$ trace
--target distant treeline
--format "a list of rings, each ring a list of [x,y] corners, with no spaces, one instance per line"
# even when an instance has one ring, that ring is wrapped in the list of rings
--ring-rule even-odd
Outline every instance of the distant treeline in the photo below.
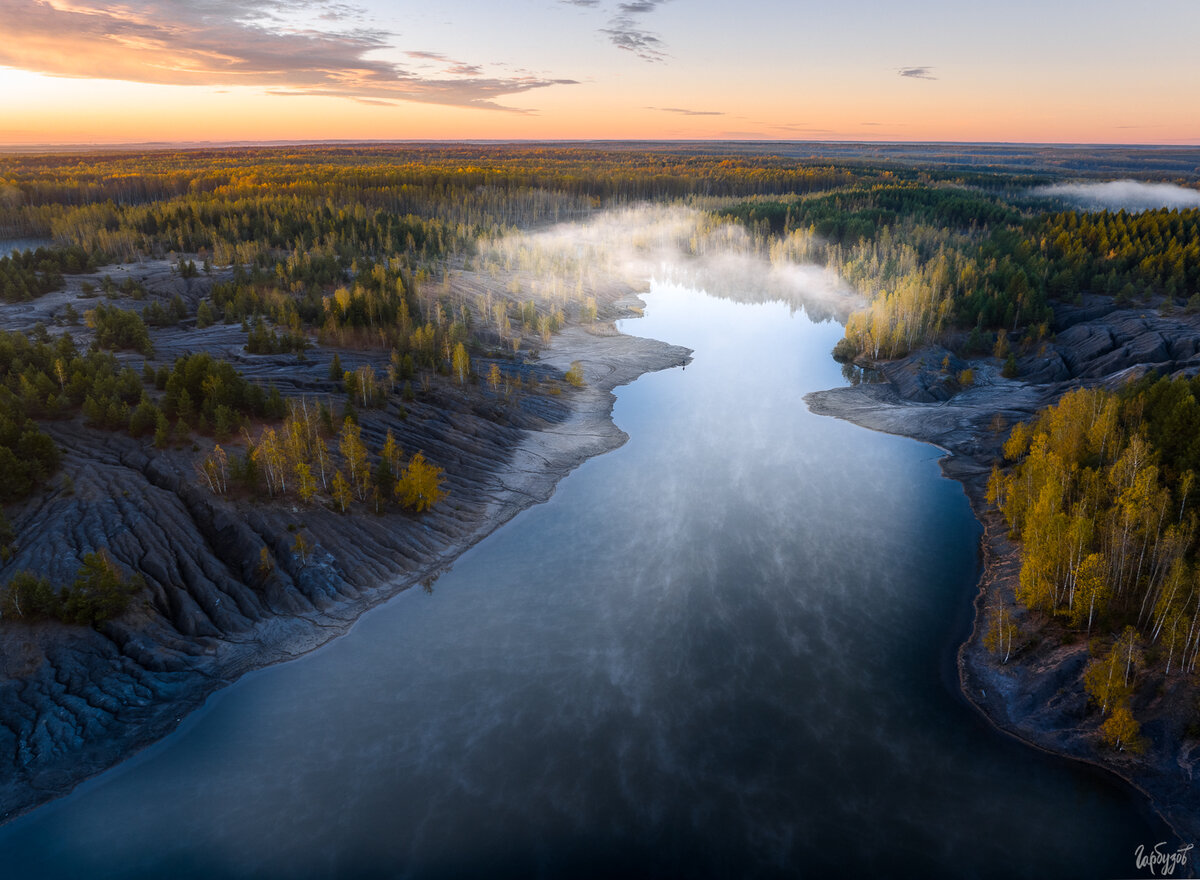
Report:
[[[162,152],[76,156],[8,156],[0,183],[8,195],[0,204],[0,229],[19,235],[78,234],[71,208],[109,204],[113,210],[152,204],[228,204],[278,198],[287,203],[303,202],[310,209],[329,205],[334,211],[359,206],[371,217],[378,211],[476,228],[509,226],[570,217],[611,203],[693,196],[739,196],[768,193],[808,193],[850,184],[862,174],[818,161],[799,162],[776,157],[684,155],[561,147],[484,146],[402,147],[326,147]],[[183,250],[179,243],[153,242]],[[113,231],[111,214],[103,222]]]
[[[181,274],[234,265],[234,279],[218,283],[196,316],[201,327],[215,320],[245,320],[253,331],[248,344],[254,352],[299,350],[307,332],[317,331],[322,341],[351,345],[387,345],[429,367],[449,371],[451,351],[461,342],[476,350],[511,344],[510,327],[545,338],[564,321],[566,302],[499,313],[497,303],[451,302],[418,284],[452,255],[469,255],[480,238],[496,236],[514,227],[577,218],[601,207],[650,199],[701,198],[829,191],[881,173],[771,157],[694,155],[565,147],[389,147],[385,146],[210,150],[58,156],[15,156],[6,161],[1,184],[0,229],[23,235],[53,236],[71,249],[50,251],[73,265],[56,266],[41,252],[0,262],[0,283],[11,273],[5,295],[21,300],[56,288],[63,273],[108,262],[186,253],[198,259],[179,262]],[[150,323],[162,318],[152,305],[143,315]]]
[[[892,183],[852,187],[848,189],[801,199],[743,202],[725,210],[724,214],[750,224],[766,223],[772,232],[782,233],[802,228],[826,241],[845,246],[876,238],[883,229],[916,224],[960,230],[1015,223],[1021,219],[1020,212],[995,195],[956,186],[933,186],[914,183]]]

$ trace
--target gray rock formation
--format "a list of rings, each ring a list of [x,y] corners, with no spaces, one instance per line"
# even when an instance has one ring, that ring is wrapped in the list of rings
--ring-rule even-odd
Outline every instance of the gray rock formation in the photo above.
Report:
[[[81,556],[103,546],[124,570],[141,573],[147,585],[128,612],[96,628],[49,623],[0,622],[0,822],[59,794],[168,732],[212,691],[252,669],[297,656],[343,632],[363,611],[411,585],[430,582],[462,552],[520,511],[551,496],[558,481],[587,458],[618,446],[627,438],[611,421],[612,389],[650,371],[687,363],[690,351],[617,333],[608,325],[566,328],[536,363],[524,364],[525,379],[559,377],[573,360],[583,362],[586,385],[554,395],[529,393],[509,403],[481,390],[463,392],[448,382],[410,402],[360,412],[363,440],[374,452],[390,430],[407,454],[418,450],[445,469],[449,496],[426,514],[355,512],[352,516],[290,500],[261,502],[212,495],[195,474],[196,449],[156,451],[144,440],[84,428],[78,420],[47,426],[65,454],[62,473],[51,489],[9,512],[17,536],[15,556],[0,568],[0,584],[20,570],[31,570],[62,584],[73,580]],[[247,355],[239,328],[219,325],[204,329],[165,328],[153,334],[159,362],[199,348],[232,360],[247,377],[275,383],[286,396],[333,394],[326,350],[306,357]],[[11,330],[48,322],[78,291],[70,290],[17,306],[0,308],[0,321]],[[154,294],[199,296],[204,279],[178,279],[166,274]],[[388,352],[340,352],[346,370],[370,361],[382,371]],[[608,305],[626,314],[638,300],[610,292]],[[313,549],[301,555],[294,542],[302,532]]]

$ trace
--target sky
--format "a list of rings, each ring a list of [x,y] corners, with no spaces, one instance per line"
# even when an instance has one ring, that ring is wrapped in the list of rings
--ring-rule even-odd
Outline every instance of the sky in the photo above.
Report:
[[[399,0],[148,0],[0,0],[0,144],[463,139],[701,139],[1200,144],[1200,4],[1193,0],[998,0],[985,4],[959,0],[624,0]]]

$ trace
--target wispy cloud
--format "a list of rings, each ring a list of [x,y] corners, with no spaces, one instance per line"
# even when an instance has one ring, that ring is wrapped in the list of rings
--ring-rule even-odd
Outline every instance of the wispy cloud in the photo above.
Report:
[[[445,63],[438,75],[427,76],[370,56],[379,50],[392,49],[390,32],[360,26],[334,31],[295,27],[296,15],[337,23],[363,20],[362,9],[323,0],[151,0],[134,5],[102,0],[0,0],[0,21],[4,21],[4,38],[0,43],[0,65],[59,76],[114,79],[171,85],[264,86],[280,94],[333,96],[372,101],[411,101],[505,110],[498,98],[558,84],[574,84],[573,80],[528,75],[483,77],[482,68],[433,53],[409,53],[409,57]]]
[[[902,67],[897,70],[899,76],[907,78],[934,80],[939,78],[932,73],[934,68],[926,66],[919,66],[915,67]]]
[[[646,61],[659,62],[667,59],[666,45],[659,35],[643,27],[638,18],[652,12],[668,0],[626,0],[613,6],[605,5],[611,12],[605,26],[597,29],[617,48],[627,51]],[[602,0],[559,0],[561,4],[586,9],[600,9]]]
[[[665,44],[658,35],[641,27],[637,18],[653,11],[669,0],[633,0],[618,4],[616,12],[600,32],[606,35],[613,44],[619,48],[630,52],[644,60],[654,62],[664,61],[667,57],[665,50]]]
[[[661,107],[647,107],[646,109],[687,116],[720,116],[727,115],[722,111],[714,111],[696,110],[683,108]]]
[[[790,133],[813,134],[828,134],[832,133],[832,129],[815,127],[802,122],[797,124],[775,124],[771,126],[773,129]]]
[[[626,2],[619,4],[619,9],[621,13],[630,15],[647,13],[653,11],[666,0],[633,0],[633,2]]]
[[[415,60],[432,62],[441,66],[444,72],[456,76],[481,76],[484,68],[480,65],[454,60],[442,53],[426,51],[407,51],[403,54]]]

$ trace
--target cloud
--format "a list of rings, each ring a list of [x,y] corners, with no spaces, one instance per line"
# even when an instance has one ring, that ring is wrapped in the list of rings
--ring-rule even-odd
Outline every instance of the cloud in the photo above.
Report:
[[[774,129],[781,131],[792,133],[819,134],[830,134],[834,131],[826,128],[814,127],[801,122],[797,124],[775,124],[771,126]]]
[[[360,16],[357,8],[323,0],[153,0],[134,5],[102,0],[0,0],[0,20],[4,21],[4,38],[0,43],[0,65],[58,76],[113,79],[169,85],[257,86],[292,95],[321,95],[387,102],[411,101],[512,111],[496,102],[499,98],[557,84],[575,84],[573,80],[528,75],[484,77],[480,68],[427,52],[413,56],[449,64],[439,77],[423,76],[371,55],[391,47],[387,31],[360,27],[336,32],[295,27],[298,16],[340,21]]]
[[[617,4],[616,9],[607,22],[605,27],[599,28],[599,33],[604,34],[615,47],[632,53],[645,61],[655,62],[664,61],[668,57],[663,40],[656,34],[640,26],[637,18],[650,13],[669,0],[627,0]],[[598,8],[601,0],[558,0],[563,4],[587,9]]]
[[[720,116],[727,115],[722,111],[706,111],[681,108],[661,107],[647,107],[646,109],[688,116]]]
[[[655,34],[638,26],[636,17],[652,12],[668,0],[632,0],[618,4],[617,12],[600,32],[606,35],[613,44],[619,48],[631,52],[646,61],[655,62],[666,60],[665,43]]]
[[[422,61],[431,61],[442,65],[445,72],[455,76],[466,76],[471,77],[480,76],[484,73],[482,66],[452,59],[442,53],[426,51],[407,51],[403,53],[408,57]]]
[[[609,27],[600,29],[602,33],[606,34],[614,45],[621,49],[631,52],[646,61],[663,61],[667,56],[663,50],[664,44],[662,40],[652,33],[634,28],[631,20],[627,17],[616,17],[609,23]]]
[[[934,68],[926,66],[920,66],[916,67],[902,67],[897,70],[899,76],[909,78],[932,80],[939,79],[932,72]]]
[[[1200,208],[1200,191],[1172,184],[1161,183],[1157,184],[1143,183],[1131,180],[1118,180],[1101,183],[1056,184],[1036,188],[1030,191],[1031,195],[1063,199],[1082,208],[1093,210],[1103,209],[1137,211],[1171,208],[1179,209]]]

